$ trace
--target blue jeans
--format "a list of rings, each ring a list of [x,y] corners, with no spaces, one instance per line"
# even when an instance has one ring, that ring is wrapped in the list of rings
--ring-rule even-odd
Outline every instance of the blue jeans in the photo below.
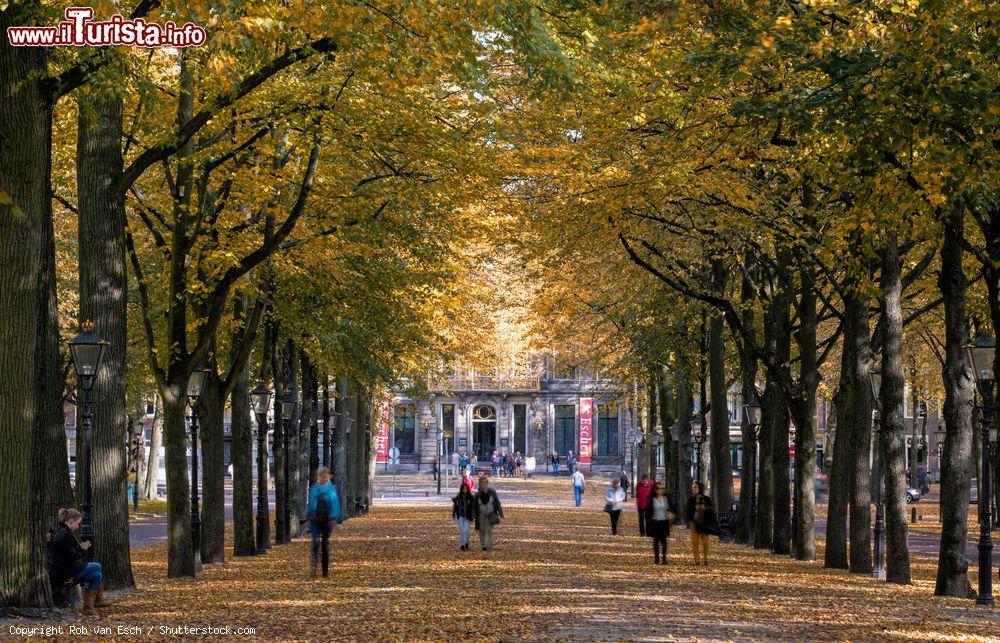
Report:
[[[582,486],[574,485],[574,494],[575,506],[577,507],[581,506],[582,498],[584,491],[584,487]]]
[[[101,563],[91,562],[86,564],[82,570],[73,579],[83,584],[89,584],[89,589],[94,590],[98,590],[103,580],[103,573]]]
[[[552,466],[552,471],[553,475],[558,475],[558,463],[553,463]]]
[[[460,532],[460,546],[469,546],[470,520],[461,516],[458,521]]]

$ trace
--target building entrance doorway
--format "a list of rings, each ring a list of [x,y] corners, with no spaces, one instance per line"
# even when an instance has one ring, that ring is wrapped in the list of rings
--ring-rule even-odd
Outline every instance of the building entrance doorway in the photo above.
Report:
[[[487,404],[474,407],[472,416],[473,440],[473,450],[479,462],[488,462],[496,448],[497,417],[495,409]]]

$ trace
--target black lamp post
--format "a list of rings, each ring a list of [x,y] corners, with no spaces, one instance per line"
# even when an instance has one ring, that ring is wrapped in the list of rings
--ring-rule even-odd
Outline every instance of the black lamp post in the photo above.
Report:
[[[267,457],[266,442],[268,430],[267,415],[270,404],[270,390],[262,384],[249,392],[257,422],[257,522],[256,526],[257,552],[262,554],[269,548],[269,514],[267,480]]]
[[[759,402],[755,397],[743,406],[752,435],[751,452],[746,456],[750,458],[750,500],[748,520],[749,521],[748,536],[750,546],[756,548],[755,538],[757,511],[757,452],[758,438],[761,420],[761,408]]]
[[[704,425],[699,422],[699,430],[696,435],[692,429],[692,436],[695,442],[696,448],[696,480],[701,484],[702,477],[701,452],[703,439]]]
[[[981,441],[982,469],[978,487],[978,502],[980,523],[979,554],[979,591],[976,599],[977,605],[993,606],[991,558],[993,546],[991,536],[991,507],[992,495],[991,472],[991,440],[995,438],[996,430],[992,425],[992,415],[994,411],[994,375],[995,339],[991,336],[981,334],[965,347],[970,361],[974,367],[980,398]]]
[[[656,479],[658,471],[659,455],[659,450],[663,442],[663,435],[661,430],[658,429],[653,431],[650,437],[650,445],[653,449],[654,455],[652,465],[653,469],[652,478]],[[632,486],[634,490],[634,479]]]
[[[443,450],[444,438],[444,430],[443,426],[439,426],[437,432],[436,468],[437,474],[437,495],[441,495],[441,486],[442,470],[441,459]]]
[[[290,509],[290,497],[289,436],[292,429],[292,417],[297,406],[297,399],[290,389],[286,389],[284,398],[282,402],[282,418],[284,422],[284,487],[283,491],[284,511],[284,534],[282,534],[282,542],[287,543],[291,542]]]
[[[195,569],[199,571],[202,567],[200,544],[200,529],[201,523],[199,501],[199,486],[198,477],[199,465],[198,446],[199,414],[197,406],[203,392],[208,372],[202,365],[193,370],[188,380],[187,397],[191,413],[190,418],[191,453],[191,524]]]
[[[130,427],[130,431],[132,439],[134,463],[135,479],[133,494],[133,511],[137,513],[139,502],[140,468],[140,461],[141,451],[143,444],[143,425],[141,420],[137,415]]]
[[[669,427],[670,437],[676,444],[676,460],[675,467],[676,471],[675,482],[676,506],[678,510],[677,515],[680,515],[679,510],[682,493],[682,487],[683,483],[682,478],[683,459],[680,427],[676,422]]]
[[[82,515],[80,539],[92,543],[94,538],[91,515],[91,478],[90,474],[91,446],[91,437],[93,425],[93,409],[95,405],[92,392],[104,355],[109,344],[94,333],[94,323],[87,321],[81,325],[81,333],[69,341],[69,348],[78,384],[83,393],[81,424],[83,435],[83,446],[80,462],[80,471],[82,486]]]
[[[874,364],[869,372],[870,392],[873,405],[873,420],[874,424],[873,441],[873,462],[872,475],[875,480],[875,505],[876,509],[874,529],[874,565],[872,577],[879,579],[885,579],[885,572],[883,556],[884,550],[884,533],[885,529],[884,514],[884,481],[880,434],[881,429],[880,414],[880,401],[881,371],[879,364]]]

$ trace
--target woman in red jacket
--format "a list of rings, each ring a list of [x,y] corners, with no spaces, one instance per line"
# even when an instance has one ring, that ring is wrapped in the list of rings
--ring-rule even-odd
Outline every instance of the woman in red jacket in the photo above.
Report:
[[[643,475],[635,489],[636,501],[636,505],[638,513],[639,531],[641,536],[647,535],[647,524],[649,516],[651,497],[654,484],[648,475]]]

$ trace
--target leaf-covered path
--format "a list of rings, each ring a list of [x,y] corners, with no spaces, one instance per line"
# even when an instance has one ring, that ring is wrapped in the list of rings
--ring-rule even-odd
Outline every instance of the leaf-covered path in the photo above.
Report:
[[[622,518],[624,536],[611,537],[596,488],[589,489],[584,508],[556,507],[552,501],[565,496],[565,481],[530,482],[497,480],[499,492],[523,500],[510,503],[493,552],[457,551],[457,530],[449,523],[449,506],[428,504],[379,504],[370,515],[342,525],[334,532],[330,579],[310,578],[308,539],[273,549],[264,557],[230,559],[225,565],[207,567],[196,582],[165,579],[165,547],[155,546],[135,552],[140,593],[119,598],[102,618],[66,621],[88,625],[131,626],[158,636],[161,626],[253,628],[253,639],[456,640],[655,640],[684,639],[831,640],[858,639],[987,640],[1000,634],[1000,617],[995,610],[977,610],[971,601],[932,598],[933,560],[916,558],[916,584],[900,588],[733,545],[713,543],[712,564],[707,569],[691,567],[685,529],[673,532],[669,566],[653,567],[649,540],[637,536],[634,512],[628,509]],[[549,506],[526,506],[524,498],[549,499]]]

